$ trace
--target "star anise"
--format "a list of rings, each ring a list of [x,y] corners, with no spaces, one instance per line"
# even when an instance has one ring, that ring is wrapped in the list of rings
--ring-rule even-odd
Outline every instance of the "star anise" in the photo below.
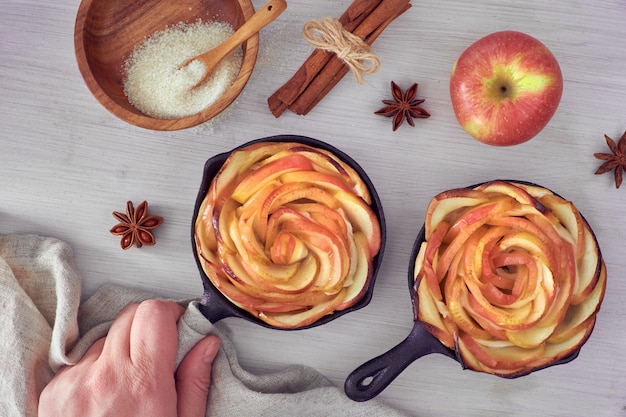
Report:
[[[159,216],[148,216],[148,203],[144,200],[136,209],[131,201],[128,201],[126,205],[126,214],[115,211],[112,214],[120,223],[110,229],[110,233],[117,236],[123,236],[120,243],[123,250],[129,249],[134,243],[138,249],[144,245],[153,245],[157,242],[151,231],[162,224],[163,218]]]
[[[619,188],[622,182],[623,176],[623,172],[626,171],[626,130],[617,143],[612,139],[606,135],[604,135],[608,146],[612,153],[613,154],[605,153],[594,153],[594,156],[599,159],[606,161],[598,168],[595,174],[603,174],[611,170],[614,170],[615,182],[616,188]]]
[[[375,114],[393,118],[392,130],[396,131],[406,118],[410,126],[415,126],[413,118],[427,118],[431,115],[420,106],[426,99],[416,99],[418,84],[414,83],[405,93],[394,81],[391,81],[391,89],[394,100],[381,100],[386,106],[375,112]]]

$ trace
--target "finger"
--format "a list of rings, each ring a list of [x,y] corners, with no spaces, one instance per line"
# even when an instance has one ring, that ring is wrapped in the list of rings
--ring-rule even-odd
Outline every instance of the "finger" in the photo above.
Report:
[[[101,355],[106,341],[106,337],[102,337],[92,344],[83,356],[78,363],[92,363],[96,361]]]
[[[220,341],[218,337],[214,335],[209,335],[197,343],[187,354],[179,366],[176,375],[177,405],[178,417],[203,417],[206,413],[207,402],[211,378],[212,364],[219,350],[220,345]]]
[[[111,326],[105,340],[102,353],[106,356],[117,357],[128,357],[130,349],[130,331],[134,316],[138,306],[137,304],[130,304],[123,309],[116,317]]]
[[[149,300],[141,303],[135,313],[130,334],[130,358],[133,363],[141,363],[151,367],[157,365],[166,372],[172,375],[174,371],[174,365],[178,344],[178,338],[177,321],[184,312],[184,308],[170,301],[154,300]]]

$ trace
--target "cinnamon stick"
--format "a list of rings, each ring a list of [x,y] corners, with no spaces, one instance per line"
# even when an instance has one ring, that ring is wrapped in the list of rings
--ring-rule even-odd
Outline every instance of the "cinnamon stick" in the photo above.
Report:
[[[275,117],[279,117],[287,108],[297,114],[307,114],[346,74],[349,70],[342,60],[332,53],[316,49],[296,72],[293,77],[274,93],[268,100],[268,104]],[[362,38],[367,44],[371,45],[390,23],[411,7],[410,0],[355,0],[342,15],[339,19],[345,29]]]
[[[296,72],[293,76],[268,99],[268,104],[271,111],[275,117],[279,117],[289,105],[291,105],[306,88],[333,56],[332,53],[319,49],[315,49],[300,68]],[[384,0],[355,0],[338,19],[347,31],[351,32]]]
[[[349,69],[340,58],[333,56],[324,68],[319,74],[288,108],[293,112],[299,115],[304,115],[308,114],[349,71]],[[382,10],[380,14],[376,14],[372,13],[371,20],[365,21],[353,33],[362,38],[370,46],[391,22],[411,7],[409,3],[403,0],[396,2],[396,6],[406,3],[400,7],[394,7],[390,9]],[[380,24],[378,19],[384,19]],[[367,33],[364,37],[361,33]],[[390,16],[385,13],[392,13]]]

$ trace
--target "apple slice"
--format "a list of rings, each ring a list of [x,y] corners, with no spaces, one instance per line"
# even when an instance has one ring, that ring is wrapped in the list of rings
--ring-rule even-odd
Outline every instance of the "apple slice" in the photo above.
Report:
[[[341,206],[345,215],[349,220],[352,225],[354,231],[361,231],[365,236],[369,246],[369,253],[374,254],[378,253],[382,242],[380,224],[375,214],[370,207],[362,198],[350,193],[343,191],[335,191],[334,196]]]
[[[372,266],[372,258],[369,252],[369,244],[365,235],[357,231],[354,235],[355,246],[357,255],[356,256],[355,269],[352,275],[352,279],[347,289],[344,300],[336,306],[336,310],[343,310],[350,307],[363,298],[364,294],[373,275]]]
[[[363,199],[368,205],[372,204],[371,196],[367,186],[357,171],[332,153],[324,149],[300,146],[295,146],[291,149],[295,152],[300,152],[306,155],[312,162],[315,166],[315,171],[327,172],[340,177],[349,185],[355,194]]]
[[[458,210],[479,205],[488,201],[488,196],[484,193],[464,188],[451,190],[439,194],[432,199],[427,210],[425,220],[425,236],[427,240],[430,239],[433,229],[444,220]]]
[[[251,172],[242,179],[232,193],[231,197],[242,205],[245,202],[255,193],[264,187],[268,183],[276,179],[286,173],[296,171],[304,172],[313,170],[313,166],[310,160],[299,154],[291,154],[282,158],[265,164]]]

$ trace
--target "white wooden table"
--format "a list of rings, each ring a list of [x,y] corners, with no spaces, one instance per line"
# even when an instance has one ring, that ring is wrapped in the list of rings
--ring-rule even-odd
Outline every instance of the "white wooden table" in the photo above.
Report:
[[[190,244],[191,214],[205,159],[249,140],[277,134],[299,134],[326,141],[348,153],[364,167],[378,189],[387,217],[387,246],[372,302],[365,308],[316,329],[294,332],[271,331],[231,317],[227,320],[244,366],[254,372],[273,371],[292,363],[310,364],[340,386],[355,367],[402,341],[412,327],[412,310],[406,282],[410,251],[430,198],[440,191],[496,178],[513,178],[539,183],[574,201],[592,225],[599,240],[609,270],[608,290],[593,334],[575,361],[511,381],[460,369],[458,363],[439,355],[427,356],[409,366],[379,398],[416,416],[626,416],[626,275],[626,186],[616,190],[611,175],[593,175],[600,163],[592,153],[608,151],[602,134],[618,139],[626,128],[626,6],[621,0],[540,0],[516,1],[414,0],[412,9],[393,22],[373,46],[383,66],[360,87],[349,75],[308,115],[303,117],[287,112],[276,120],[269,111],[265,100],[298,68],[311,50],[299,34],[308,19],[340,16],[349,0],[289,0],[289,9],[262,33],[259,61],[244,93],[223,115],[199,127],[177,132],[155,132],[128,125],[111,115],[92,97],[81,78],[74,59],[73,26],[79,0],[0,0],[0,233],[35,233],[57,237],[72,244],[87,297],[106,282],[143,288],[174,299],[200,296],[202,289]],[[538,37],[551,49],[561,64],[565,81],[563,98],[554,119],[533,141],[511,148],[494,148],[476,142],[463,132],[452,113],[447,81],[454,60],[469,43],[495,30],[515,29]],[[156,231],[157,246],[121,251],[118,239],[107,232],[116,223],[110,212],[123,211],[126,200],[137,202],[148,199],[151,213],[165,217],[165,224]],[[372,114],[390,94],[391,79],[406,88],[415,81],[432,117],[392,133],[391,120]]]

